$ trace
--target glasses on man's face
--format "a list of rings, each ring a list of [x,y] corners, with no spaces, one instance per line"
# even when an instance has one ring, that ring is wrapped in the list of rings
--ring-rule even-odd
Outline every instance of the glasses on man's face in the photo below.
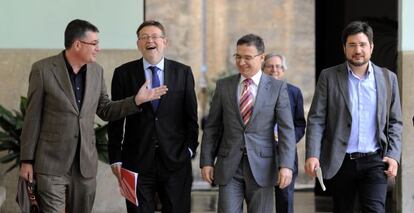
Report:
[[[154,40],[162,38],[164,38],[164,36],[160,35],[149,35],[146,34],[139,36],[138,39],[144,41],[146,41],[150,39]]]
[[[93,46],[99,46],[99,41],[89,42],[84,41],[80,40],[78,41],[81,42],[81,43]]]
[[[270,64],[269,65],[265,65],[264,68],[269,69],[283,69],[283,66],[279,64],[273,64],[275,65]]]
[[[346,47],[350,49],[355,49],[356,47],[365,48],[369,46],[369,44],[365,42],[360,42],[362,43],[348,43],[347,42]]]
[[[251,61],[252,60],[256,57],[261,55],[262,54],[252,55],[254,56],[250,55],[240,55],[236,53],[236,54],[233,55],[233,56],[237,62],[241,62],[239,61],[243,60],[247,62]]]

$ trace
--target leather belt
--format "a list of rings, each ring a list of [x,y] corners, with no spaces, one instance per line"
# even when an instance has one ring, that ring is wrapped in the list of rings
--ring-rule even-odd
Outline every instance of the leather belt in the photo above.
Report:
[[[379,153],[377,152],[372,152],[364,153],[358,152],[355,152],[351,153],[347,153],[347,156],[350,157],[348,158],[352,160],[366,157],[371,156]]]

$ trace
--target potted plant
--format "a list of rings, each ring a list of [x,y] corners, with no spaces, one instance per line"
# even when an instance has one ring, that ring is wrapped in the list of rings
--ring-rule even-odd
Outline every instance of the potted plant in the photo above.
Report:
[[[7,109],[0,105],[0,152],[8,152],[0,158],[0,163],[6,164],[7,163],[12,163],[12,165],[4,172],[7,173],[19,166],[20,162],[20,136],[22,129],[24,118],[26,112],[27,104],[27,97],[20,97],[20,111],[15,110],[11,111]],[[108,164],[107,139],[106,125],[97,124],[95,129],[96,141],[96,147],[98,152],[99,160]]]

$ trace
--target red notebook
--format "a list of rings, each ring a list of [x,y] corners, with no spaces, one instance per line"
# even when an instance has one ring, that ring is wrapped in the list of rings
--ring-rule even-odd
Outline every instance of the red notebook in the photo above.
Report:
[[[137,206],[139,205],[137,197],[136,189],[137,185],[138,177],[138,173],[134,172],[131,171],[124,168],[121,168],[121,186],[120,191],[122,196],[123,196],[129,201]]]

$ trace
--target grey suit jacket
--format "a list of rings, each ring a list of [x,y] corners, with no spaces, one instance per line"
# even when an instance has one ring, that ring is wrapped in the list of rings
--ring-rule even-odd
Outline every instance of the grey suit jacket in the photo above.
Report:
[[[76,103],[74,94],[62,52],[62,53],[39,61],[33,64],[29,79],[28,100],[28,106],[25,117],[21,137],[21,160],[29,160],[34,161],[34,172],[53,175],[63,175],[68,172],[74,160],[79,140],[79,157],[81,174],[85,177],[95,177],[97,170],[97,153],[95,145],[94,122],[96,114],[104,120],[112,120],[120,118],[138,111],[133,96],[122,101],[112,102],[108,97],[104,80],[102,67],[95,63],[87,64],[84,98],[81,110],[79,110]]]
[[[295,157],[295,135],[286,83],[276,80],[269,76],[263,74],[260,81],[252,115],[250,120],[245,126],[242,120],[238,104],[237,91],[240,75],[241,74],[237,74],[218,81],[203,135],[201,147],[200,167],[215,165],[214,180],[216,184],[222,185],[226,185],[234,175],[241,161],[243,153],[242,147],[246,146],[249,163],[254,177],[258,185],[266,187],[275,185],[277,176],[278,168],[283,167],[293,169]],[[274,139],[274,126],[277,121],[278,127],[279,144],[277,149]]]
[[[333,177],[338,171],[341,166],[345,156],[351,129],[351,105],[348,89],[348,73],[346,63],[325,69],[321,72],[308,116],[308,124],[306,134],[306,159],[310,157],[314,157],[318,158],[323,172],[324,178],[329,179]],[[377,140],[382,150],[382,155],[392,158],[399,161],[401,154],[401,144],[402,124],[400,100],[396,75],[388,70],[392,92],[391,106],[389,113],[389,128],[388,132],[389,138],[387,142],[386,135],[387,95],[387,87],[383,72],[380,68],[372,63],[375,79],[377,95]]]

